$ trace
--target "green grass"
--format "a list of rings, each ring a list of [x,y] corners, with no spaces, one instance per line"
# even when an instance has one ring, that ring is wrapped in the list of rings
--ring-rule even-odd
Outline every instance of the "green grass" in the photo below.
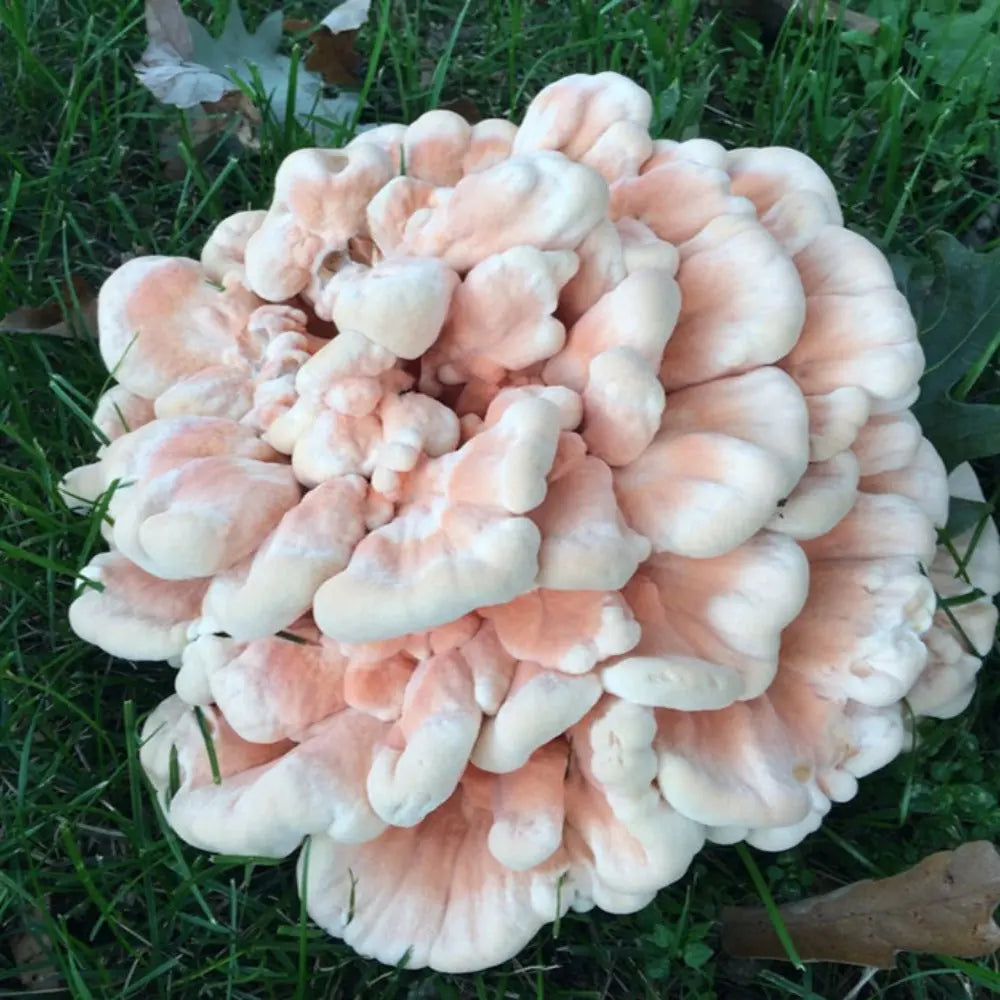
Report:
[[[291,864],[217,857],[185,847],[165,825],[138,769],[135,735],[143,717],[173,686],[168,666],[115,661],[75,639],[65,620],[77,569],[102,545],[93,520],[69,513],[53,493],[60,475],[94,450],[84,415],[106,377],[91,343],[0,337],[0,891],[0,997],[33,995],[8,944],[28,929],[45,948],[38,968],[51,969],[73,997],[365,998],[742,998],[845,997],[865,974],[856,968],[736,961],[719,952],[716,919],[720,906],[761,901],[738,851],[715,847],[700,855],[689,875],[638,915],[569,915],[506,966],[472,977],[392,970],[361,960],[303,920]],[[358,44],[369,56],[366,120],[411,119],[438,102],[469,98],[487,115],[518,115],[541,86],[567,72],[615,69],[630,75],[654,94],[657,131],[671,138],[701,134],[731,145],[786,143],[808,151],[829,171],[842,195],[849,223],[892,250],[919,254],[936,228],[996,246],[999,232],[981,222],[998,195],[1000,39],[982,28],[967,45],[963,13],[935,0],[875,0],[873,12],[890,20],[876,38],[791,20],[774,40],[749,16],[701,3],[488,0],[463,3],[382,3],[391,21],[367,26]],[[0,312],[49,299],[72,273],[98,283],[130,253],[194,253],[215,219],[240,207],[265,204],[275,165],[303,136],[294,130],[268,130],[259,156],[194,160],[183,180],[164,180],[156,155],[159,135],[177,119],[137,85],[130,67],[143,48],[142,8],[135,0],[13,0],[0,6],[0,203]],[[835,809],[823,830],[782,855],[749,852],[777,903],[910,865],[926,854],[973,838],[1000,839],[1000,684],[995,661],[988,665],[972,709],[955,722],[924,724],[920,749],[863,782],[857,800]],[[1000,987],[998,964],[906,955],[894,972],[877,972],[858,993],[862,997],[941,998],[989,995]],[[997,397],[994,368],[985,357],[974,366],[986,397]],[[219,1],[191,5],[203,19],[225,13]],[[991,459],[979,465],[990,493],[1000,476]],[[289,15],[316,14],[322,4],[288,6]],[[964,45],[956,57],[948,25]]]

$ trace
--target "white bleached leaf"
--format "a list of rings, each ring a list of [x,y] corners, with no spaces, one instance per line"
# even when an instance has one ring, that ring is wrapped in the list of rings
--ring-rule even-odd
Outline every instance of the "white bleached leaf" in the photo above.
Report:
[[[178,0],[146,0],[145,14],[149,43],[136,68],[138,78],[161,102],[183,108],[193,108],[205,102],[217,102],[228,92],[235,89],[232,81],[201,62],[195,56],[195,45],[192,32],[192,24],[202,31],[201,27],[183,14]]]
[[[335,34],[341,32],[359,29],[368,17],[371,5],[371,0],[346,0],[319,22]]]
[[[178,0],[145,0],[150,43],[136,67],[139,80],[163,103],[188,109],[219,100],[243,87],[260,86],[268,100],[272,116],[282,122],[289,105],[298,121],[310,128],[318,140],[330,131],[325,122],[342,122],[353,115],[358,105],[357,96],[348,93],[326,98],[323,78],[299,65],[294,97],[290,104],[288,89],[292,60],[278,52],[282,34],[283,16],[281,10],[270,13],[253,34],[247,31],[238,3],[232,0],[222,34],[215,39],[200,23],[183,15]],[[336,15],[346,8],[344,16],[353,22],[369,5],[350,0],[332,13]]]
[[[188,21],[176,0],[152,0],[145,5],[145,17],[147,32],[151,45],[172,47],[182,59],[188,59],[193,55],[194,47]]]
[[[218,38],[214,38],[204,27],[192,18],[187,18],[194,44],[193,59],[217,71],[233,70],[238,71],[251,64],[266,65],[275,58],[281,41],[283,17],[283,11],[277,10],[268,15],[253,34],[247,31],[237,0],[232,0],[223,29]]]
[[[307,71],[300,65],[298,69],[294,99],[294,115],[300,123],[309,126],[318,137],[326,131],[321,123],[325,121],[340,122],[352,116],[358,105],[358,97],[351,93],[342,93],[335,97],[329,98],[323,96],[324,82],[318,74]],[[279,121],[283,121],[288,102],[291,60],[287,57],[278,55],[268,64],[257,63],[256,68],[262,89],[269,96],[271,112]],[[253,79],[249,71],[245,77],[239,75],[249,85]]]
[[[187,61],[178,56],[175,50],[166,46],[153,44],[148,47],[137,67],[137,77],[153,94],[162,103],[185,109],[220,100],[225,94],[237,89],[231,80],[211,71],[202,65]]]

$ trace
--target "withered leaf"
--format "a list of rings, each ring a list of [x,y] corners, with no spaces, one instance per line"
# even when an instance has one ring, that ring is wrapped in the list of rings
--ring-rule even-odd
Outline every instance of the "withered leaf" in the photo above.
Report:
[[[97,294],[84,279],[74,275],[70,282],[62,287],[57,298],[39,306],[21,306],[0,319],[0,334],[39,334],[52,337],[71,338],[84,334],[95,337],[97,332]]]
[[[306,69],[319,75],[329,85],[353,87],[360,87],[362,60],[355,48],[357,32],[369,17],[371,0],[346,0],[324,17],[315,28],[310,37],[311,46],[305,61]],[[308,31],[315,27],[311,22],[299,20],[285,20],[285,31]]]
[[[195,44],[191,29],[192,20],[184,16],[178,0],[146,0],[145,17],[149,42],[136,68],[136,76],[160,101],[182,108],[196,107],[203,101],[217,101],[234,88],[232,81],[214,67],[201,64],[195,57]]]
[[[353,29],[335,33],[323,24],[315,26],[311,22],[298,19],[285,19],[284,28],[287,32],[305,32],[315,28],[309,36],[310,46],[305,58],[305,69],[320,75],[327,84],[352,87],[360,86],[361,56],[354,47],[357,31]]]
[[[779,911],[802,960],[825,961],[893,969],[897,951],[919,951],[964,958],[982,957],[1000,948],[1000,929],[992,918],[1000,897],[1000,854],[990,842],[978,841],[961,845],[958,849],[931,854],[912,868],[890,877],[856,882],[828,894],[780,906]],[[723,948],[734,957],[787,959],[787,955],[764,908],[726,908],[721,913]]]
[[[475,103],[467,98],[461,97],[440,105],[440,109],[451,111],[459,115],[472,125],[483,120],[484,115]]]
[[[258,151],[260,147],[259,131],[261,124],[260,112],[249,98],[240,90],[223,96],[219,101],[203,103],[199,108],[189,109],[186,115],[186,125],[192,153],[196,159],[203,160],[217,144],[228,139],[239,148]],[[160,156],[165,176],[172,180],[182,179],[187,171],[187,164],[181,153],[181,129],[171,124],[159,136]]]
[[[18,976],[22,984],[33,992],[45,992],[58,990],[62,984],[58,971],[48,958],[51,953],[51,940],[42,927],[43,917],[40,910],[35,910],[30,913],[25,921],[25,929],[10,940],[10,950]]]

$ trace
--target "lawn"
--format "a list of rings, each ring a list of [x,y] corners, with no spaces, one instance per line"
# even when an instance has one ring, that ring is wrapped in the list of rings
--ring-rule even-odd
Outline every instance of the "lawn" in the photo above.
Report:
[[[362,960],[309,923],[296,896],[292,862],[220,857],[188,848],[165,825],[139,767],[137,745],[142,718],[173,688],[169,666],[112,659],[76,638],[66,622],[78,570],[102,546],[97,520],[69,512],[54,490],[62,474],[94,450],[88,417],[106,376],[90,339],[0,334],[0,631],[0,996],[61,995],[85,998],[502,998],[708,998],[971,997],[1000,992],[998,961],[905,954],[892,971],[732,959],[720,949],[717,918],[723,905],[761,903],[754,873],[778,903],[905,868],[932,852],[980,838],[1000,843],[1000,663],[989,659],[972,707],[955,721],[921,723],[918,748],[861,783],[861,793],[797,848],[776,854],[714,846],[701,853],[687,876],[634,916],[569,915],[505,966],[464,977],[390,969]],[[518,117],[536,91],[562,74],[614,69],[635,79],[654,96],[656,134],[677,139],[703,135],[729,146],[783,144],[809,152],[835,180],[849,225],[919,270],[945,232],[981,257],[960,259],[979,276],[946,272],[940,287],[985,290],[986,300],[957,296],[953,324],[991,315],[992,326],[960,382],[967,402],[998,402],[996,294],[1000,273],[1000,5],[933,0],[875,0],[852,8],[882,21],[877,32],[793,14],[783,24],[769,3],[656,2],[385,0],[361,32],[362,122],[410,121],[429,108],[459,100],[488,116]],[[73,324],[78,311],[68,280],[97,285],[126,258],[146,253],[195,255],[215,221],[235,210],[266,205],[275,165],[308,137],[294,127],[264,128],[259,149],[236,158],[179,144],[180,168],[165,172],[159,153],[164,133],[180,119],[136,83],[132,68],[146,41],[139,0],[9,0],[0,12],[0,313],[61,298]],[[975,463],[988,498],[1000,487],[996,423],[985,417]],[[217,30],[228,5],[200,0],[185,9]],[[321,3],[288,5],[287,16],[310,18],[327,12]],[[267,8],[256,0],[245,9],[252,26]]]

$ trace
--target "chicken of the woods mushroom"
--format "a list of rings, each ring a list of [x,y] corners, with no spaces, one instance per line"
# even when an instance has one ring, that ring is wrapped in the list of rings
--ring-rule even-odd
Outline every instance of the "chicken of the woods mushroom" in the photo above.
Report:
[[[448,971],[480,970],[510,957],[567,908],[633,912],[682,875],[705,841],[781,849],[797,843],[906,744],[910,714],[949,717],[965,708],[995,629],[1000,543],[989,523],[961,567],[936,542],[952,495],[982,497],[970,468],[947,470],[910,412],[924,363],[912,316],[880,251],[846,228],[828,176],[799,151],[651,139],[649,95],[625,77],[573,75],[543,89],[518,126],[496,119],[471,125],[447,110],[367,131],[342,149],[299,149],[280,165],[269,209],[230,216],[209,235],[200,260],[151,256],[126,262],[99,293],[100,352],[117,382],[97,404],[98,460],[67,475],[62,493],[83,508],[102,498],[107,552],[94,557],[69,615],[76,633],[115,656],[172,663],[177,691],[148,716],[140,756],[174,830],[191,845],[228,854],[285,857],[304,844],[298,874],[312,919],[367,957]],[[936,595],[976,597],[940,607]]]

